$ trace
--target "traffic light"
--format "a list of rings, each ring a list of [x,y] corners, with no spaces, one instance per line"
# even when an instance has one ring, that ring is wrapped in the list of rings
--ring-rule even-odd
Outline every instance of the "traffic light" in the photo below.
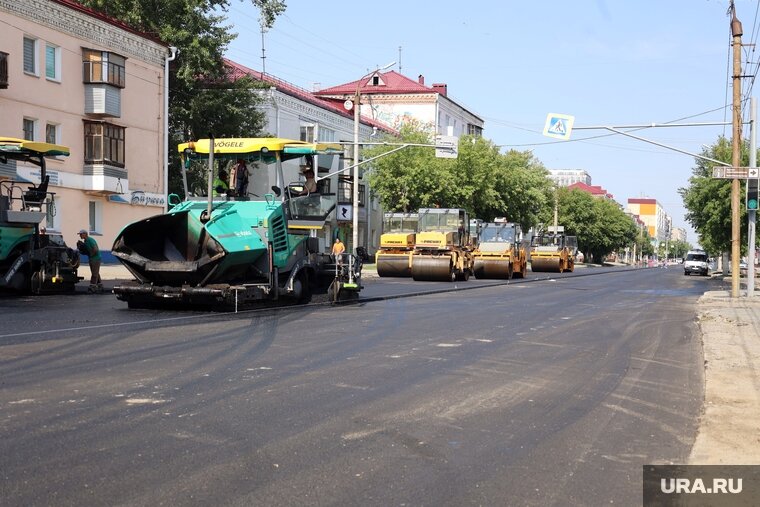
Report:
[[[758,210],[758,178],[751,178],[747,180],[747,197],[746,206],[748,210]]]

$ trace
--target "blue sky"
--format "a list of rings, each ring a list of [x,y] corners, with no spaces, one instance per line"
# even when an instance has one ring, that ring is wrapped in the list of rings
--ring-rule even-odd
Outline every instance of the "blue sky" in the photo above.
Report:
[[[434,2],[388,0],[379,3],[333,0],[326,2],[287,0],[287,10],[265,35],[266,72],[306,89],[324,88],[355,80],[372,69],[397,61],[393,68],[414,80],[422,73],[426,84],[447,83],[449,97],[485,119],[484,137],[507,149],[529,150],[549,169],[584,169],[591,174],[592,184],[604,186],[623,205],[629,197],[655,197],[673,218],[674,225],[687,228],[690,243],[698,240],[685,219],[678,188],[687,185],[694,163],[693,157],[600,130],[575,130],[569,143],[542,136],[547,113],[575,115],[575,127],[667,123],[731,122],[730,66],[731,62],[729,4],[724,0],[613,0],[469,2],[445,0]],[[252,68],[262,70],[259,11],[245,0],[233,1],[228,17],[239,37],[229,45],[227,57]],[[731,136],[730,126],[641,129],[634,134],[693,153],[715,142],[719,135]],[[743,44],[755,43],[758,36],[758,0],[736,0],[737,15],[744,28]],[[760,57],[750,45],[743,50],[743,74],[754,74]],[[743,81],[743,95],[750,94],[750,80]]]

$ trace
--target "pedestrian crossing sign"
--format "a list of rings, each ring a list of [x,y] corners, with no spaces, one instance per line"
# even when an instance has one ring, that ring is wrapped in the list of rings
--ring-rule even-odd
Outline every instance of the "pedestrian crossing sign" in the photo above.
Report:
[[[566,140],[570,138],[570,136],[574,120],[574,116],[554,113],[548,113],[545,126],[543,133],[544,136]]]

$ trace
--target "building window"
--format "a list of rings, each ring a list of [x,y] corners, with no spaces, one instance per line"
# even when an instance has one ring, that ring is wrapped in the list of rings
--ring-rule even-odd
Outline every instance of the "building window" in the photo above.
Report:
[[[23,42],[23,65],[25,73],[34,75],[38,75],[37,64],[37,58],[36,54],[37,50],[37,40],[29,37],[24,37]]]
[[[89,49],[83,49],[83,83],[106,83],[121,88],[125,88],[125,64],[126,58],[117,54],[108,52]]]
[[[59,126],[54,124],[46,124],[46,131],[45,142],[52,144],[59,144],[59,136],[58,134]]]
[[[125,161],[125,128],[107,123],[95,122],[89,122],[84,122],[85,140],[85,163],[105,163],[121,167],[124,167]]]
[[[23,118],[23,138],[26,140],[33,141],[35,140],[36,120],[27,118]]]
[[[317,184],[318,189],[318,193],[323,195],[327,195],[331,193],[331,180],[330,178],[326,178],[318,181]]]
[[[341,204],[352,203],[352,192],[351,177],[341,176],[338,182],[337,201]]]
[[[58,231],[58,226],[56,218],[57,213],[56,210],[57,201],[54,197],[52,198],[48,198],[47,201],[46,228],[50,231],[54,230]]]
[[[8,53],[0,52],[0,89],[4,89],[8,88]]]
[[[301,125],[300,130],[300,140],[306,142],[311,142],[309,143],[315,142],[315,127],[312,123],[312,125]]]
[[[474,136],[481,137],[482,135],[483,129],[480,127],[476,125],[472,124],[468,124],[467,127],[467,134]]]
[[[319,130],[319,142],[334,142],[336,138],[336,131],[332,129],[321,127]]]
[[[89,224],[88,226],[89,232],[96,232],[98,229],[98,223],[97,202],[93,201],[89,201]]]
[[[60,47],[58,47],[48,43],[45,48],[45,70],[46,78],[51,80],[60,81],[61,68],[60,63]]]

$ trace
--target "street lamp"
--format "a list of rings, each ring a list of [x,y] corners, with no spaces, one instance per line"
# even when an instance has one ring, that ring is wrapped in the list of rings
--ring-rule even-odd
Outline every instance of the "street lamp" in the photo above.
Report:
[[[361,98],[361,90],[362,81],[367,77],[383,70],[386,70],[397,63],[394,61],[382,67],[380,67],[371,72],[364,75],[358,80],[353,104],[354,112],[354,134],[353,161],[352,200],[353,205],[352,222],[352,244],[354,253],[357,253],[359,237],[358,231],[359,191],[359,137]]]
[[[169,190],[168,189],[169,157],[169,120],[168,116],[169,100],[169,62],[174,61],[180,50],[172,45],[168,48],[172,55],[165,57],[164,80],[164,109],[163,113],[164,117],[163,148],[164,153],[163,182],[163,192],[165,197],[164,212],[168,211]]]

